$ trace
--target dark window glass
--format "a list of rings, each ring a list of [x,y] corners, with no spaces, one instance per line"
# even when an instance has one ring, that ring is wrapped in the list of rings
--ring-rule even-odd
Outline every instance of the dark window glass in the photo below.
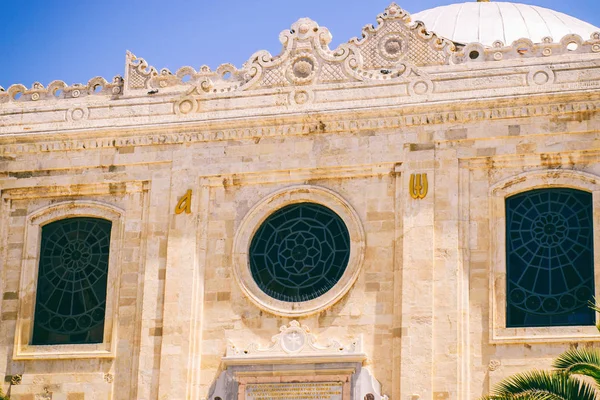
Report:
[[[284,207],[270,215],[262,224],[252,239],[249,253],[251,273],[255,281],[263,292],[276,299],[288,302],[299,302],[306,301],[319,297],[329,290],[339,281],[347,266],[350,253],[350,237],[346,226],[339,216],[324,206],[312,203],[300,203]]]
[[[103,339],[105,313],[111,222],[103,219],[77,217],[57,221],[42,227],[42,233],[37,291],[32,345],[50,344],[101,343]]]
[[[506,198],[507,299],[507,327],[518,327],[590,325],[595,324],[595,315],[588,305],[594,294],[593,237],[592,202],[591,193],[570,189],[557,188],[534,190]]]

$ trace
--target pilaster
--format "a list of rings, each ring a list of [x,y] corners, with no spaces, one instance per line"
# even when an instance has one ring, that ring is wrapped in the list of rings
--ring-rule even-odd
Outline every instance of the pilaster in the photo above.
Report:
[[[183,168],[174,167],[170,189],[170,209],[168,210],[170,217],[167,246],[167,260],[165,276],[163,319],[158,395],[158,399],[182,399],[187,398],[188,377],[191,361],[190,347],[192,343],[195,301],[196,280],[201,279],[197,266],[197,204],[196,193],[197,173]],[[175,213],[176,207],[180,199],[191,188],[192,192],[190,212],[185,211],[179,214]]]
[[[407,144],[405,147],[402,178],[402,185],[405,189],[400,195],[404,206],[401,211],[404,233],[402,248],[402,282],[401,301],[402,315],[401,342],[400,399],[433,399],[434,344],[434,249],[434,203],[433,188],[431,184],[435,182],[434,169],[434,149],[429,146]],[[412,174],[420,174],[422,187],[425,175],[429,184],[428,193],[422,198],[413,198],[410,193],[410,180]]]

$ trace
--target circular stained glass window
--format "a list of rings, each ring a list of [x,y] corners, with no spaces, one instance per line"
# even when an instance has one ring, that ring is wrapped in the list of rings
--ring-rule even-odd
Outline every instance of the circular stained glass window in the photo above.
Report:
[[[253,278],[261,290],[272,298],[286,302],[300,302],[312,300],[326,293],[339,281],[347,267],[350,255],[350,237],[347,227],[341,218],[327,207],[314,203],[298,203],[283,207],[269,216],[262,224],[252,238],[249,251],[250,270]]]
[[[111,222],[97,218],[77,217],[54,222],[42,227],[42,238],[34,325],[33,344],[97,343],[102,341],[105,312]]]
[[[587,306],[594,293],[593,266],[593,244],[592,195],[584,191],[566,189],[546,189],[534,190],[507,198],[507,242],[508,326],[590,325],[594,323],[594,312]]]

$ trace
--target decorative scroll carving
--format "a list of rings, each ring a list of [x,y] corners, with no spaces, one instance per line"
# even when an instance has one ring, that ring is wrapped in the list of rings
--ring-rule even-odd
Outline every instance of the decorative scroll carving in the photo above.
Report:
[[[369,70],[386,68],[397,69],[407,68],[411,65],[419,67],[429,65],[440,65],[447,64],[451,55],[455,50],[454,44],[449,40],[442,38],[427,30],[421,21],[411,25],[411,18],[409,13],[402,9],[397,4],[393,3],[384,12],[377,17],[378,26],[367,25],[363,30],[362,39],[353,38],[350,42],[357,45],[364,60],[364,69]]]
[[[182,67],[174,73],[167,69],[158,70],[130,52],[126,53],[125,79],[116,76],[110,83],[99,77],[91,79],[87,85],[77,84],[70,86],[61,81],[54,81],[46,88],[38,82],[29,89],[22,85],[12,85],[6,90],[0,87],[0,104],[13,101],[25,102],[64,98],[75,98],[95,94],[118,96],[126,89],[128,95],[143,95],[165,93],[160,89],[168,89],[167,93],[177,93],[186,98],[174,105],[174,112],[179,115],[194,114],[199,110],[193,98],[231,92],[288,87],[296,87],[294,94],[288,97],[289,104],[300,105],[312,102],[312,91],[305,89],[311,86],[358,82],[397,82],[406,83],[409,96],[427,96],[435,92],[435,76],[425,72],[424,67],[487,61],[545,57],[567,54],[600,53],[600,32],[592,34],[590,39],[585,41],[580,36],[569,34],[556,43],[550,38],[545,38],[542,43],[536,44],[527,39],[519,39],[509,46],[497,41],[491,48],[478,43],[472,43],[457,49],[454,43],[431,32],[420,22],[412,23],[410,14],[393,2],[376,19],[376,25],[368,25],[363,29],[361,38],[354,38],[334,49],[329,48],[332,38],[328,29],[307,18],[301,19],[279,35],[283,50],[276,57],[265,51],[257,52],[239,69],[230,64],[223,64],[213,71],[207,66],[202,66],[197,70],[189,66]],[[534,71],[527,81],[530,86],[542,86],[552,84],[555,78],[552,73]]]
[[[398,80],[408,81],[411,75],[425,80],[424,74],[417,71],[417,67],[447,64],[455,48],[453,43],[426,30],[422,23],[412,24],[408,13],[394,3],[377,17],[377,27],[370,25],[363,29],[362,39],[355,38],[333,50],[328,47],[333,37],[328,29],[307,18],[303,18],[294,23],[289,30],[281,32],[279,39],[283,46],[281,53],[275,57],[265,50],[257,52],[239,69],[230,64],[223,64],[213,72],[206,65],[197,70],[188,66],[181,68],[174,74],[166,68],[159,72],[144,61],[128,52],[126,77],[128,89],[153,89],[187,85],[194,88],[197,94],[214,93],[277,87],[348,82]],[[292,99],[292,103],[302,104],[303,100]]]
[[[41,83],[35,82],[29,90],[24,85],[18,84],[12,85],[6,90],[0,87],[0,104],[12,101],[17,101],[22,102],[29,101],[52,100],[68,98],[75,98],[96,95],[119,96],[122,92],[124,81],[121,76],[115,76],[111,83],[100,77],[91,78],[86,85],[80,84],[75,84],[68,86],[65,82],[58,80],[52,82],[45,88]]]
[[[288,359],[292,357],[297,360],[303,358],[313,358],[330,359],[349,358],[358,361],[363,361],[366,357],[362,349],[362,340],[360,337],[346,346],[335,340],[330,340],[328,344],[324,346],[318,344],[317,339],[310,331],[308,327],[300,324],[294,320],[288,325],[281,326],[279,334],[272,337],[272,344],[268,347],[264,348],[255,343],[251,344],[245,349],[238,348],[232,343],[228,344],[226,355],[223,359],[225,364],[238,364],[246,360],[252,360],[267,359],[271,360],[280,359]]]
[[[499,41],[494,42],[493,47],[486,47],[478,43],[472,43],[465,46],[455,53],[452,58],[454,63],[459,64],[472,62],[497,61],[513,59],[540,58],[559,55],[570,54],[600,53],[600,32],[596,32],[591,35],[589,40],[583,40],[580,35],[572,34],[564,36],[559,42],[555,42],[550,36],[543,39],[542,43],[534,44],[530,39],[520,39],[514,42],[509,46],[505,46],[503,42]]]
[[[125,81],[126,79],[128,89],[138,89],[149,88],[148,84],[151,78],[158,75],[157,70],[153,67],[149,67],[147,62],[143,58],[139,58],[127,50],[126,55],[126,64]]]

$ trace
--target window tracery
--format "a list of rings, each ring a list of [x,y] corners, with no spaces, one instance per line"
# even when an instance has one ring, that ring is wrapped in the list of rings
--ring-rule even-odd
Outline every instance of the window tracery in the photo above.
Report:
[[[40,251],[38,280],[32,345],[47,344],[99,343],[103,341],[104,324],[106,305],[108,263],[112,222],[103,219],[86,217],[75,217],[56,221],[43,226]]]
[[[507,306],[507,327],[586,325],[594,325],[594,313],[588,306],[588,302],[593,299],[594,289],[592,200],[592,193],[573,189],[561,188],[531,190],[506,198]]]
[[[350,254],[350,238],[348,230],[341,218],[331,210],[321,205],[312,203],[299,203],[286,206],[276,211],[265,220],[252,239],[249,253],[251,274],[261,290],[275,299],[287,302],[298,302],[311,300],[320,296],[328,291],[339,281],[347,266]]]

